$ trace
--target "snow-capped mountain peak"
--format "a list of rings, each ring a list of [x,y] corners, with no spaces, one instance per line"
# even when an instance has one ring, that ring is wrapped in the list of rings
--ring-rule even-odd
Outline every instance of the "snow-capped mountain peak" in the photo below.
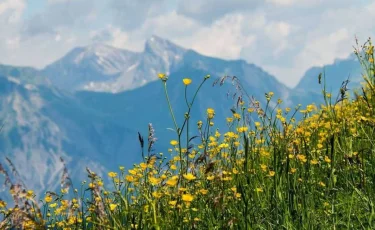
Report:
[[[110,58],[117,55],[121,55],[121,51],[113,47],[103,44],[93,44],[93,45],[85,47],[82,50],[74,59],[74,61],[77,65],[78,64],[83,60],[86,58],[90,57],[95,56],[99,58]]]
[[[163,39],[155,35],[153,35],[147,40],[146,40],[144,52],[146,54],[154,55],[162,58],[165,62],[169,62],[177,60],[181,58],[183,54],[187,51],[183,48],[169,41],[170,40]]]
[[[148,39],[146,40],[145,47],[145,52],[153,53],[157,55],[161,55],[164,53],[181,53],[186,51],[185,49],[169,41],[170,40],[163,39],[155,35],[153,35]]]
[[[83,90],[112,92],[113,93],[135,88],[157,79],[157,72],[161,72],[170,73],[172,68],[181,60],[186,52],[185,49],[165,39],[152,35],[145,43],[145,47],[143,53],[138,53],[126,50],[115,48],[105,44],[95,43],[88,46],[75,48],[61,59],[46,67],[44,71],[54,85],[58,87],[66,89],[70,91]]]
[[[83,48],[82,47],[81,51],[72,57],[71,58],[76,65],[82,65],[88,64],[94,66],[98,71],[102,71],[105,74],[115,74],[125,70],[128,67],[127,62],[132,61],[137,54],[130,51],[119,49],[103,44],[94,44]]]

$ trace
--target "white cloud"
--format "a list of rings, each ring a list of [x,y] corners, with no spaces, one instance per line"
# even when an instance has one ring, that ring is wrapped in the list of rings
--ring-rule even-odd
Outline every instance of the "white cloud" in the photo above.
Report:
[[[291,33],[292,27],[289,23],[283,22],[272,22],[272,21],[266,25],[264,29],[265,36],[267,37],[269,41],[268,42],[272,43],[275,48],[271,51],[270,52],[274,55],[272,56],[276,57],[281,54],[284,50],[288,48],[288,37]]]
[[[262,5],[262,0],[233,0],[229,1],[225,0],[204,0],[206,1],[198,0],[191,0],[189,1],[179,1],[177,9],[178,14],[184,15],[193,19],[199,21],[204,24],[209,24],[213,23],[217,20],[224,17],[229,14],[232,14],[242,12],[251,12],[255,11],[258,7]]]
[[[197,50],[206,55],[226,58],[231,59],[239,59],[242,47],[251,46],[254,42],[256,40],[256,36],[253,34],[243,34],[243,28],[246,21],[245,17],[240,14],[235,14],[233,15],[228,15],[221,19],[217,21],[212,25],[208,27],[203,28],[193,35],[191,43],[191,47],[196,50]]]
[[[258,22],[251,23],[241,14],[229,14],[210,25],[203,26],[197,21],[172,11],[172,12],[147,20],[143,26],[132,34],[141,37],[143,36],[148,37],[154,34],[171,40],[184,47],[193,49],[205,55],[213,56],[230,59],[240,58],[242,46],[249,46],[255,41],[256,37],[252,34],[246,32],[247,27],[259,27],[259,24],[263,24],[262,19]],[[144,39],[142,39],[140,44],[136,46],[140,50],[143,45]]]
[[[61,35],[60,34],[56,34],[55,38],[55,42],[56,40],[57,42],[61,40]]]
[[[2,2],[0,2],[0,15],[7,11],[8,10],[22,10],[25,6],[25,5],[24,1],[20,0],[6,0]]]
[[[264,2],[271,4],[273,4],[280,7],[315,7],[320,5],[331,6],[335,5],[341,6],[352,0],[329,0],[329,2],[325,0],[267,0]]]
[[[201,28],[201,25],[192,19],[183,15],[176,14],[176,11],[171,11],[171,12],[154,17],[146,20],[144,25],[135,32],[137,34],[140,32],[144,34],[147,38],[148,37],[155,33],[162,37],[169,38],[169,36],[176,37],[187,37],[193,33]]]
[[[94,9],[95,0],[57,1],[49,2],[44,10],[38,9],[36,14],[28,15],[27,19],[24,14],[27,9],[26,1],[16,0],[10,0],[4,1],[0,0],[0,28],[0,39],[6,42],[0,43],[0,63],[13,65],[30,66],[41,68],[59,58],[76,46],[80,46],[89,43],[87,31],[87,15],[90,15]],[[27,3],[32,4],[33,0]]]
[[[290,5],[294,3],[296,1],[292,0],[267,0],[267,2],[268,2],[279,5]]]
[[[371,3],[365,7],[370,13],[374,14],[375,12],[375,2],[374,2],[372,3]]]
[[[288,83],[289,86],[296,84],[304,73],[305,72],[304,69],[298,68],[286,68],[282,66],[272,65],[262,65],[262,68],[266,70],[267,72],[276,77],[279,81],[284,83]]]
[[[352,50],[351,44],[354,44],[354,34],[351,35],[346,28],[341,28],[328,34],[315,39],[309,39],[305,46],[296,56],[294,60],[295,63],[306,68],[313,66],[322,66],[325,64],[331,64],[335,59],[340,58],[346,58]]]
[[[20,37],[11,37],[13,38],[8,38],[6,41],[7,47],[10,49],[14,49],[19,48],[20,41]]]
[[[62,3],[63,3],[71,1],[72,0],[47,0],[48,5],[49,4]]]
[[[331,64],[337,59],[347,58],[351,54],[353,50],[352,46],[356,43],[354,37],[356,34],[362,43],[369,36],[374,36],[375,34],[373,31],[374,27],[370,22],[375,20],[375,15],[370,12],[368,6],[363,5],[344,8],[330,9],[317,16],[315,21],[318,26],[310,30],[306,30],[302,28],[298,35],[300,38],[297,44],[299,48],[293,55],[288,57],[295,73],[291,73],[292,79],[299,79],[307,69],[313,66],[322,66],[327,64]],[[298,82],[289,80],[286,75],[282,75],[280,70],[278,76],[290,85],[294,85]],[[277,66],[276,62],[273,66]]]
[[[2,2],[0,2],[0,17],[6,17],[6,21],[9,23],[15,23],[19,21],[23,11],[25,8],[25,4],[24,0],[6,0]]]
[[[202,27],[196,21],[182,15],[177,14],[176,11],[171,11],[171,12],[164,14],[159,15],[148,19],[139,27],[135,30],[127,32],[123,31],[123,34],[126,33],[128,37],[127,42],[123,47],[134,51],[143,51],[144,47],[144,43],[146,39],[150,38],[153,34],[163,38],[168,39],[174,42],[187,48],[192,48],[191,45],[195,35]],[[109,33],[112,38],[114,31]],[[119,29],[117,26],[116,28],[118,31]]]
[[[45,10],[33,16],[29,19],[23,22],[23,39],[27,39],[32,36],[36,36],[42,34],[51,34],[55,35],[59,29],[66,28],[70,28],[70,30],[79,29],[84,29],[91,24],[96,17],[96,10],[95,6],[98,0],[53,0],[48,3]]]
[[[124,49],[129,48],[129,40],[128,42],[129,37],[128,33],[124,32],[120,28],[112,26],[113,25],[109,25],[104,29],[96,31],[92,31],[90,34],[90,37],[93,42],[105,43],[105,44],[118,48]]]
[[[265,1],[255,0],[235,0],[231,1],[219,0],[192,1],[154,0],[135,1],[131,0],[49,0],[45,9],[40,9],[26,18],[22,16],[27,9],[26,0],[0,0],[0,39],[5,42],[0,43],[0,63],[41,67],[52,62],[66,53],[73,47],[87,45],[93,42],[102,42],[116,47],[139,51],[143,50],[145,40],[154,34],[172,41],[187,48],[191,48],[205,55],[231,59],[241,58],[258,65],[274,74],[277,78],[291,86],[296,84],[305,71],[314,65],[330,64],[337,58],[345,58],[352,50],[355,34],[363,41],[369,36],[374,36],[375,0],[329,0],[269,0]],[[32,0],[27,3],[32,5]]]
[[[290,86],[296,85],[307,69],[313,66],[320,66],[333,63],[336,58],[347,58],[353,50],[351,46],[355,44],[354,36],[356,35],[363,41],[369,36],[374,36],[372,21],[375,19],[375,15],[370,13],[372,7],[365,4],[351,5],[339,5],[337,1],[330,1],[326,9],[321,2],[320,11],[310,11],[304,16],[297,13],[292,13],[284,17],[280,10],[278,15],[271,11],[267,12],[268,19],[265,27],[265,33],[268,38],[264,37],[257,40],[262,43],[257,42],[254,48],[242,51],[242,56],[246,59],[259,65],[274,75],[280,80]],[[290,26],[283,26],[275,19],[281,19]],[[264,55],[263,50],[273,55]],[[256,36],[261,36],[262,32],[258,31]],[[271,37],[272,31],[276,34]],[[278,40],[278,44],[274,42]]]
[[[287,37],[290,33],[291,29],[291,25],[285,22],[281,22],[283,21],[279,22],[273,22],[267,25],[265,29],[266,34],[271,38],[274,39],[278,39],[281,37]]]
[[[127,30],[132,30],[136,29],[144,23],[148,19],[165,13],[165,0],[121,0],[109,0],[110,4],[114,18],[113,24],[116,26],[119,26]]]

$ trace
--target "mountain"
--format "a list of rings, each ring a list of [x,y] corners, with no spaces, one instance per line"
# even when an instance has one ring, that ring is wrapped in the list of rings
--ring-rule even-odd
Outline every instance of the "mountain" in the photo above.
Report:
[[[215,108],[215,127],[223,132],[227,130],[224,118],[231,115],[230,109],[237,103],[231,96],[237,90],[230,80],[212,87],[214,80],[226,75],[239,77],[243,90],[265,104],[265,92],[274,92],[273,106],[277,98],[281,98],[286,106],[291,106],[312,101],[318,98],[314,92],[303,92],[290,89],[259,67],[241,60],[224,60],[202,55],[192,50],[185,49],[154,35],[146,41],[143,53],[136,53],[99,44],[74,49],[61,59],[41,70],[20,67],[0,66],[0,118],[5,124],[0,136],[0,152],[3,157],[7,156],[11,159],[30,188],[49,188],[58,186],[62,165],[58,157],[63,157],[68,167],[71,177],[76,179],[77,183],[86,177],[85,166],[106,177],[106,172],[117,169],[120,164],[128,168],[141,160],[141,152],[138,140],[138,130],[147,140],[148,124],[152,123],[158,140],[154,147],[155,153],[166,152],[169,147],[169,140],[177,138],[169,128],[174,129],[165,98],[162,82],[157,77],[158,72],[168,73],[168,81],[169,97],[180,125],[187,109],[184,96],[185,87],[181,79],[188,77],[194,81],[187,88],[189,99],[207,73],[212,76],[203,86],[196,99],[192,112],[190,135],[197,135],[196,122],[205,119],[207,107]]]
[[[22,82],[22,83],[26,84],[37,85],[48,85],[49,81],[40,71],[34,68],[30,67],[17,67],[13,66],[3,65],[0,64],[0,76],[5,77],[3,76],[7,76],[8,80],[18,83]]]
[[[120,50],[112,47],[100,44],[95,44],[87,47],[80,47],[76,48],[71,51],[61,59],[47,66],[42,72],[47,76],[53,85],[59,88],[70,91],[86,89],[91,89],[96,84],[104,82],[114,82],[124,71],[131,70],[134,63],[139,59],[139,54],[124,50]]]
[[[306,71],[306,72],[298,84],[294,89],[298,92],[313,92],[321,94],[322,86],[318,84],[318,76],[320,73],[325,74],[326,82],[325,81],[327,91],[330,91],[335,94],[339,93],[339,90],[343,81],[350,79],[349,88],[355,88],[360,86],[360,84],[363,80],[361,76],[362,70],[359,62],[354,54],[351,54],[348,58],[344,59],[338,59],[332,64],[321,67],[313,67]]]
[[[96,44],[85,47],[76,48],[71,51],[61,59],[47,66],[42,72],[49,77],[52,84],[60,88],[71,91],[86,90],[93,91],[110,92],[114,93],[135,88],[157,79],[157,72],[171,72],[175,64],[178,62],[185,51],[186,50],[168,41],[154,35],[146,41],[143,53],[137,53],[100,44]]]
[[[225,122],[225,118],[232,115],[230,109],[236,104],[237,100],[233,100],[232,96],[227,96],[228,91],[232,94],[236,92],[235,88],[229,80],[220,87],[219,84],[214,87],[212,85],[215,79],[226,75],[237,76],[248,94],[265,103],[265,92],[273,91],[275,95],[280,96],[283,100],[287,100],[291,90],[279,82],[272,76],[266,73],[260,68],[241,60],[227,61],[201,55],[189,49],[182,57],[174,72],[170,73],[167,84],[172,106],[179,124],[182,124],[184,115],[187,111],[187,107],[185,103],[184,93],[185,87],[182,82],[182,79],[188,77],[192,79],[192,84],[187,87],[187,94],[190,99],[208,72],[212,76],[202,87],[197,97],[191,113],[192,120],[191,135],[198,135],[195,124],[199,120],[205,120],[206,109],[210,107],[216,110],[215,120],[217,122],[215,127],[223,131],[227,129]],[[80,99],[80,103],[93,109],[99,110],[113,119],[118,121],[122,121],[127,128],[134,129],[145,127],[147,123],[153,123],[156,132],[156,136],[159,140],[158,143],[169,143],[169,140],[176,139],[175,134],[167,128],[175,129],[166,101],[162,82],[160,80],[153,81],[141,87],[131,90],[116,94],[84,91],[79,92],[75,95]],[[167,149],[158,149],[158,151],[164,151]]]
[[[11,159],[26,185],[39,191],[43,191],[47,188],[57,188],[62,172],[61,156],[67,164],[69,172],[77,186],[77,182],[86,179],[85,167],[88,167],[103,176],[110,169],[116,169],[121,164],[130,167],[133,162],[140,160],[140,155],[135,152],[131,155],[127,154],[129,149],[139,152],[139,145],[137,141],[137,132],[115,122],[110,118],[82,105],[75,95],[64,92],[51,86],[26,84],[14,77],[0,75],[0,119],[4,125],[0,134],[0,152],[1,158],[0,162],[4,165],[5,157]],[[5,196],[0,191],[0,197]]]

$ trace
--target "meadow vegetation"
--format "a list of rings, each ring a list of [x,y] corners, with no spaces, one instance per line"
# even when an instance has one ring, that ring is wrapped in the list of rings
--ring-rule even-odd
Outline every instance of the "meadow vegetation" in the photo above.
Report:
[[[375,229],[375,103],[374,48],[370,39],[362,46],[356,46],[355,52],[363,68],[363,87],[355,91],[349,91],[345,81],[337,95],[326,91],[323,74],[316,77],[317,84],[321,84],[325,104],[319,105],[297,106],[293,108],[284,107],[282,102],[272,91],[265,94],[265,105],[240,93],[231,117],[223,121],[215,121],[215,109],[207,108],[206,116],[197,123],[191,124],[190,114],[199,89],[190,89],[191,79],[185,78],[182,83],[185,87],[186,110],[184,122],[178,125],[168,95],[168,75],[159,74],[161,84],[164,88],[176,134],[175,140],[170,140],[170,148],[163,154],[156,154],[151,150],[155,141],[154,130],[150,124],[148,138],[139,137],[144,161],[131,168],[120,167],[107,175],[113,183],[106,186],[100,176],[88,169],[88,181],[82,183],[81,188],[72,188],[66,168],[64,172],[60,192],[47,192],[39,201],[32,190],[25,190],[22,184],[13,183],[11,176],[0,164],[0,171],[14,199],[12,207],[0,199],[0,228],[47,229]],[[215,129],[215,122],[226,122],[227,130],[221,133]],[[236,78],[222,78],[218,83],[231,79],[236,82],[238,91],[245,92]],[[203,77],[201,85],[210,80],[210,75]],[[302,114],[302,119],[295,119],[298,114]]]

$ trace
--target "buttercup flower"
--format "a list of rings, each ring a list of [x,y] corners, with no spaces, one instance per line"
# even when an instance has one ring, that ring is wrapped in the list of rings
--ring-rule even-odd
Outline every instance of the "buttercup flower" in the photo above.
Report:
[[[186,202],[190,202],[193,201],[194,197],[190,194],[186,194],[182,195],[182,200]]]
[[[109,177],[113,178],[117,176],[117,173],[113,172],[109,172],[108,175]]]
[[[187,85],[191,84],[192,82],[192,80],[188,78],[184,78],[183,81],[184,84]]]
[[[189,173],[188,174],[184,174],[183,177],[188,180],[193,180],[197,178],[193,175],[194,174]]]

